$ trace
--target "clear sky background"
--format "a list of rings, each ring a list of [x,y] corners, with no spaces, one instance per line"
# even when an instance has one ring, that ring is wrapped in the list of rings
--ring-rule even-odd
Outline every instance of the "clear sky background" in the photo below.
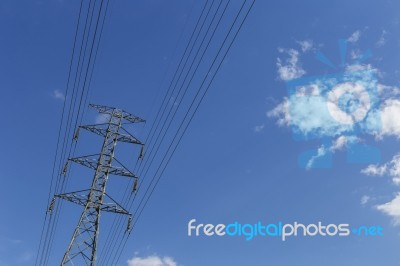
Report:
[[[258,0],[174,157],[130,238],[118,264],[126,266],[226,266],[265,266],[319,265],[330,266],[391,266],[400,265],[400,199],[399,192],[400,160],[397,156],[400,133],[400,103],[398,95],[400,91],[400,34],[400,2],[351,0],[327,1],[264,1]],[[0,109],[2,116],[1,136],[2,140],[0,186],[0,266],[34,265],[46,203],[70,54],[79,6],[78,1],[54,0],[28,1],[1,0],[0,5]],[[90,102],[121,107],[151,122],[192,28],[201,9],[202,1],[137,1],[115,0],[106,24],[92,85]],[[290,121],[285,120],[284,100],[287,95],[286,82],[294,78],[350,71],[352,61],[369,48],[374,56],[354,67],[376,71],[381,98],[382,132],[357,136],[361,142],[377,147],[381,154],[380,164],[349,164],[346,159],[346,142],[336,149],[325,147],[333,159],[331,169],[305,169],[298,166],[298,155],[306,150],[322,148],[320,140],[293,141]],[[259,222],[349,223],[354,226],[379,225],[384,228],[384,237],[310,238],[292,238],[285,242],[272,238],[257,238],[247,242],[243,238],[187,237],[187,222],[193,218],[203,223]],[[66,224],[60,223],[50,265],[58,265],[81,208],[66,208],[63,213]],[[334,70],[315,59],[315,53],[322,52],[336,64],[340,62],[338,39],[348,39],[347,66]],[[135,132],[144,139],[147,129],[137,125]],[[97,115],[88,112],[84,119],[92,123]],[[103,229],[100,238],[106,235],[107,229]],[[85,177],[72,175],[75,180]],[[83,141],[81,154],[85,154]]]

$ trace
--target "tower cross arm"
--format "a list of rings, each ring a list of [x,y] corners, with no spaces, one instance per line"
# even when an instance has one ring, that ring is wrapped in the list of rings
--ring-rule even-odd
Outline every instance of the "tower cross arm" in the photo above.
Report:
[[[101,191],[97,190],[93,190],[87,189],[89,190],[84,190],[71,192],[55,195],[56,198],[59,198],[77,204],[81,206],[85,206],[87,205],[90,198],[90,193],[101,193]],[[114,213],[129,215],[131,215],[128,211],[119,204],[106,193],[104,193],[105,198],[103,202],[102,202],[100,206],[100,210],[103,211]],[[98,203],[94,202],[90,202],[91,207],[96,207],[94,206]]]
[[[123,110],[112,107],[101,105],[93,104],[89,104],[89,106],[93,108],[99,112],[99,113],[114,116],[118,116],[127,121],[133,123],[145,122],[145,120],[141,118]]]

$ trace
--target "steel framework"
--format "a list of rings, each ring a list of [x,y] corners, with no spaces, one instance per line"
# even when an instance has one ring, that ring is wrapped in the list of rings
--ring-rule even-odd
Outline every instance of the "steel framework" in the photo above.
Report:
[[[133,136],[122,127],[126,123],[133,123],[146,122],[144,120],[120,109],[99,105],[89,104],[90,107],[107,116],[109,122],[96,125],[87,125],[78,127],[74,139],[78,139],[80,129],[84,129],[104,137],[101,154],[69,158],[63,170],[63,174],[66,175],[69,162],[73,162],[95,170],[91,188],[89,189],[60,194],[55,195],[49,207],[49,213],[53,210],[56,198],[58,198],[69,201],[84,207],[67,249],[62,259],[61,265],[88,265],[92,266],[96,265],[96,256],[99,234],[100,215],[102,211],[126,215],[128,216],[127,232],[131,230],[132,215],[114,200],[106,194],[106,186],[110,175],[120,175],[135,179],[133,191],[137,186],[138,177],[121,164],[114,156],[115,147],[118,141],[141,145],[142,149],[139,157],[143,157],[143,143]],[[114,161],[118,165],[113,165]]]

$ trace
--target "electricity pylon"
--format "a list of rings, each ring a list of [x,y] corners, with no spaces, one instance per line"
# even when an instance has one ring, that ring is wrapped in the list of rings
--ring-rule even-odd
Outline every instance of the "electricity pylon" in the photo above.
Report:
[[[62,259],[61,265],[83,265],[92,266],[96,265],[96,256],[99,234],[100,215],[102,211],[126,215],[128,216],[127,232],[131,230],[132,215],[125,209],[110,197],[106,192],[106,187],[109,175],[119,175],[129,177],[134,179],[133,192],[137,187],[138,177],[121,164],[114,156],[115,147],[118,141],[141,145],[141,151],[139,158],[143,157],[143,143],[141,142],[122,127],[126,123],[133,123],[144,122],[146,121],[120,109],[105,106],[90,104],[90,107],[96,109],[99,113],[107,116],[108,122],[102,124],[79,126],[73,139],[77,140],[80,129],[84,129],[104,137],[101,153],[97,155],[69,158],[63,170],[63,174],[66,175],[69,161],[74,162],[95,170],[93,181],[90,189],[55,195],[49,207],[50,213],[53,209],[57,197],[75,203],[84,207],[78,223],[75,229],[67,249]],[[113,163],[116,162],[117,166]]]

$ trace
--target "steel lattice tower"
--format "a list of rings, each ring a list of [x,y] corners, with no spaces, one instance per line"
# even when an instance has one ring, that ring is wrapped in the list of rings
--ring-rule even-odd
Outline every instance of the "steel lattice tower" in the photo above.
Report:
[[[67,249],[62,259],[61,265],[88,265],[92,266],[96,265],[96,256],[99,234],[100,216],[102,211],[120,214],[127,215],[128,219],[127,231],[131,230],[132,215],[125,209],[106,194],[106,187],[109,175],[120,175],[129,177],[134,179],[133,191],[135,191],[138,183],[138,177],[136,176],[114,158],[115,147],[118,141],[141,145],[142,149],[139,157],[143,157],[143,143],[126,131],[122,125],[126,123],[132,123],[145,122],[144,120],[129,113],[119,109],[111,107],[90,104],[90,106],[108,117],[108,122],[103,124],[79,126],[73,139],[78,139],[79,129],[84,129],[104,137],[104,139],[100,154],[73,158],[69,158],[67,163],[63,170],[64,176],[67,171],[68,162],[71,161],[85,166],[95,170],[92,184],[90,189],[61,194],[55,195],[50,205],[49,209],[50,213],[53,209],[56,197],[75,203],[84,207],[78,223],[75,229]]]

